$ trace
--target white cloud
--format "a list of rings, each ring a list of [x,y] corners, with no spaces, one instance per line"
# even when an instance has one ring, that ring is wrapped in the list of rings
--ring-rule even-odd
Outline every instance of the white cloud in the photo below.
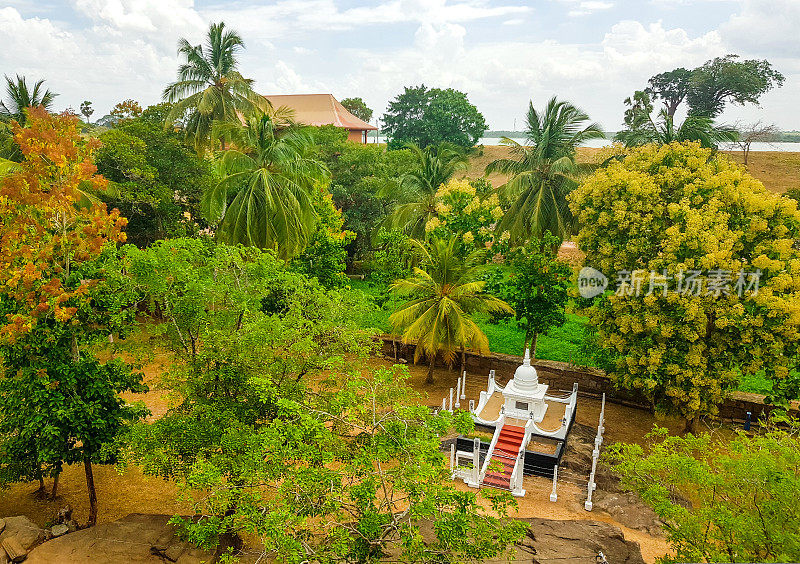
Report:
[[[279,0],[269,7],[238,3],[198,9],[191,0],[72,0],[73,13],[64,8],[43,13],[22,7],[28,0],[13,0],[20,6],[0,8],[0,69],[47,80],[47,86],[61,93],[55,106],[78,106],[83,99],[93,100],[99,116],[123,98],[137,98],[143,105],[157,102],[165,85],[174,79],[178,61],[175,44],[180,36],[201,42],[209,21],[223,21],[240,32],[248,46],[241,59],[242,72],[255,79],[259,92],[331,92],[340,97],[361,95],[380,116],[388,100],[408,85],[421,84],[465,90],[494,128],[510,128],[522,115],[529,100],[540,106],[553,94],[573,101],[610,129],[617,129],[621,120],[622,100],[654,74],[680,66],[691,67],[728,52],[769,59],[788,77],[784,87],[763,97],[763,107],[732,108],[724,118],[773,121],[784,127],[800,128],[800,117],[795,107],[800,90],[799,0],[742,0],[725,25],[698,33],[660,22],[620,21],[606,29],[602,39],[584,43],[564,41],[559,34],[531,37],[524,25],[531,10],[507,0],[388,0],[368,6],[343,8],[339,0]],[[610,11],[615,5],[612,0],[559,0],[566,10]],[[573,37],[592,36],[594,21],[572,20]],[[535,13],[536,17],[551,17],[538,23],[555,30],[567,19]],[[503,34],[486,34],[487,25],[496,25]]]
[[[719,28],[722,35],[730,44],[744,51],[755,54],[779,56],[796,58],[800,52],[800,0],[744,0],[739,12],[732,15],[729,20]]]

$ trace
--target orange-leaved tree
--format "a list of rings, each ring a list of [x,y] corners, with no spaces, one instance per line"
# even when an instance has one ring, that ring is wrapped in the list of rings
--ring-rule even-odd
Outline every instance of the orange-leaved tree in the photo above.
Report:
[[[106,181],[97,174],[91,158],[98,142],[82,140],[75,117],[51,115],[42,108],[28,108],[26,128],[13,123],[14,138],[25,158],[16,171],[0,179],[0,410],[0,482],[38,480],[43,487],[45,475],[54,477],[53,496],[57,489],[58,477],[64,464],[83,462],[90,499],[89,525],[94,524],[97,512],[92,463],[106,461],[113,456],[108,447],[126,423],[141,416],[143,409],[125,404],[118,396],[121,391],[142,389],[140,377],[118,360],[100,363],[88,349],[91,343],[121,324],[129,313],[122,291],[111,288],[103,273],[103,263],[114,257],[113,245],[126,239],[122,229],[126,223],[117,210],[108,213],[104,204],[87,201],[84,194],[104,188]]]

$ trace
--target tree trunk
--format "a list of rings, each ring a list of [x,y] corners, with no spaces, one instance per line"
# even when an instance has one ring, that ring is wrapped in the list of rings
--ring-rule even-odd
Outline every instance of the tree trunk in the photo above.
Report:
[[[695,415],[692,417],[686,419],[685,432],[690,433],[697,436],[699,425],[699,415]]]
[[[429,367],[425,384],[434,384],[433,372],[435,363],[436,355],[434,354],[429,354],[430,360]]]
[[[462,346],[461,351],[461,366],[460,368],[462,372],[466,370],[466,352],[465,347]]]
[[[57,471],[54,477],[52,490],[50,496],[50,500],[55,500],[57,496],[58,489],[60,476],[61,471]]]
[[[531,353],[530,355],[532,359],[536,358],[536,353],[538,337],[538,333],[534,333],[531,340]]]
[[[96,525],[97,517],[97,499],[92,466],[89,458],[85,458],[84,463],[87,487],[89,495],[89,501],[90,507],[89,518],[87,524],[88,527],[92,527]]]

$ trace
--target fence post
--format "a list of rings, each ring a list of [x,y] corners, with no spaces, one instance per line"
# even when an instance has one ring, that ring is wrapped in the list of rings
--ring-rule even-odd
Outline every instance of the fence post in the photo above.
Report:
[[[451,443],[450,454],[450,465],[451,477],[454,477],[455,473],[455,461],[456,457],[455,454],[456,450],[456,446],[455,443]]]
[[[460,408],[460,400],[461,394],[462,380],[460,376],[459,377],[457,381],[457,384],[455,396],[455,406],[456,408]]]
[[[552,490],[549,498],[551,502],[557,502],[557,486],[558,468],[558,464],[554,465]]]
[[[448,405],[449,407],[449,411],[452,412],[453,410],[453,389],[452,386],[449,390],[449,401]]]
[[[462,376],[462,380],[461,391],[460,399],[466,399],[465,393],[466,375],[466,370],[463,370]]]
[[[444,411],[446,411],[446,397],[443,397],[442,402],[441,410]]]

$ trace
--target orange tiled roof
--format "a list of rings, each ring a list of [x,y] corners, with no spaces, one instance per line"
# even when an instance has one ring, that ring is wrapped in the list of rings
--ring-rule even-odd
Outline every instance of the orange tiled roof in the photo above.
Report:
[[[351,114],[343,105],[330,94],[298,94],[294,95],[269,95],[265,96],[276,109],[284,106],[294,110],[294,119],[300,123],[313,126],[332,125],[350,130],[377,130],[377,128]]]

